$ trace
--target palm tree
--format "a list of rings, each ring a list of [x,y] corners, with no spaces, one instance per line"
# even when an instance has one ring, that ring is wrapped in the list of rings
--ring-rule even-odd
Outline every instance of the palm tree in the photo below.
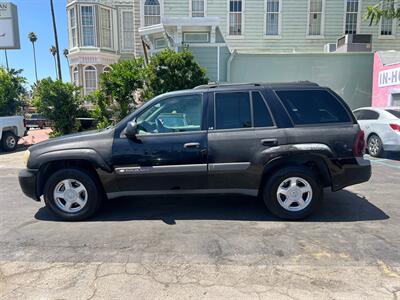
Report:
[[[58,67],[57,69],[56,54],[58,53],[57,49],[53,44],[49,50],[52,55],[53,55],[55,67],[56,76],[57,78],[57,73]]]
[[[55,41],[55,45],[56,53],[52,55],[55,57],[56,54],[57,58],[57,63],[58,69],[57,67],[58,73],[58,79],[61,80],[62,80],[62,76],[61,67],[60,57],[58,49],[59,49],[58,40],[58,36],[57,32],[55,16],[54,9],[53,0],[50,0],[50,5],[52,17],[53,29]]]
[[[63,54],[66,59],[68,63],[69,66],[69,57],[68,59],[69,50],[68,49],[64,49],[63,52]]]
[[[35,43],[37,40],[38,39],[36,34],[34,32],[30,32],[28,35],[28,38],[32,44],[33,50],[34,62],[34,66],[36,82],[38,81],[37,70],[36,53],[35,47]]]

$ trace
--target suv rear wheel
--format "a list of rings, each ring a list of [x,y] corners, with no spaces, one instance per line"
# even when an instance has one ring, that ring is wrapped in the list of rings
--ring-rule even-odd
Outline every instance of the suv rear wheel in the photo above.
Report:
[[[44,192],[44,198],[46,206],[54,213],[66,220],[75,221],[86,219],[96,213],[100,206],[103,195],[98,191],[101,191],[95,179],[83,170],[72,168],[67,169],[62,169],[54,173],[48,180],[45,185]]]
[[[311,214],[321,202],[323,194],[323,187],[316,179],[315,175],[310,170],[305,167],[286,167],[276,172],[269,179],[264,186],[263,199],[268,209],[275,215],[284,219],[295,220],[305,218]]]

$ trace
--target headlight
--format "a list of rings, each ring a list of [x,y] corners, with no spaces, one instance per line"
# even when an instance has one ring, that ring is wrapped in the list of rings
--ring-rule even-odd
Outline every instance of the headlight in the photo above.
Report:
[[[30,155],[30,151],[28,150],[27,149],[24,153],[23,158],[23,162],[25,167],[27,168],[28,163]]]

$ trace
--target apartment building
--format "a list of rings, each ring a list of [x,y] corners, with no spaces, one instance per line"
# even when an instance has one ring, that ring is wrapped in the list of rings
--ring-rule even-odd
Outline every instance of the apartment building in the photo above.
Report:
[[[373,0],[68,0],[67,9],[69,24],[71,75],[74,82],[83,86],[86,94],[97,87],[99,73],[107,71],[110,64],[119,60],[139,55],[145,51],[151,54],[167,47],[179,50],[184,46],[189,48],[201,64],[207,68],[210,79],[218,81],[226,80],[228,71],[227,66],[233,52],[258,53],[322,53],[327,48],[327,44],[336,43],[337,39],[346,34],[371,34],[371,51],[392,50],[400,50],[400,28],[396,20],[382,19],[380,24],[369,26],[369,22],[363,19],[366,7],[378,3]],[[399,5],[393,0],[385,5]]]

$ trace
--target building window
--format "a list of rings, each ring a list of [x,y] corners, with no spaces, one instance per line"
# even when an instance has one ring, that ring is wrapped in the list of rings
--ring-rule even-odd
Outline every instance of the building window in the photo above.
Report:
[[[207,32],[184,32],[183,35],[183,41],[186,43],[209,43],[210,41],[209,33]]]
[[[70,34],[70,44],[71,48],[76,47],[77,45],[77,24],[75,7],[73,7],[69,10]]]
[[[95,32],[94,15],[94,11],[93,6],[82,6],[81,9],[81,13],[82,35],[82,45],[85,46],[95,46]]]
[[[157,49],[162,49],[167,47],[167,40],[166,42],[165,38],[159,38],[154,40],[154,48]]]
[[[157,24],[160,24],[161,20],[161,11],[160,4],[158,0],[146,0],[144,6],[144,26],[149,26]]]
[[[280,0],[267,0],[266,3],[266,35],[269,36],[279,36],[280,34],[280,21],[281,5]]]
[[[310,0],[309,3],[308,27],[308,35],[311,36],[319,36],[323,35],[323,26],[324,8],[324,4],[323,0]]]
[[[357,32],[358,17],[359,9],[359,0],[346,0],[346,5],[345,26],[345,34],[356,34]]]
[[[205,15],[205,1],[207,0],[190,0],[191,6],[191,13],[192,17],[204,17]]]
[[[108,9],[104,8],[100,8],[101,26],[101,34],[100,39],[101,43],[101,47],[110,48],[112,48],[112,43],[111,22],[111,11]]]
[[[243,11],[242,0],[229,0],[229,35],[241,35],[242,33],[242,15]]]
[[[97,72],[95,67],[93,66],[86,66],[84,70],[84,80],[85,80],[84,84],[85,90],[85,94],[87,95],[96,90],[97,86]]]
[[[78,67],[74,67],[73,70],[72,75],[72,79],[73,83],[75,86],[79,86],[79,76]]]
[[[391,18],[387,18],[383,16],[382,16],[381,20],[380,35],[385,36],[389,36],[393,35],[394,23],[393,19]],[[386,0],[382,2],[382,9],[394,9],[395,4],[394,1],[395,0]]]
[[[105,66],[103,69],[103,73],[107,73],[111,71],[111,68],[109,66]]]
[[[134,48],[134,19],[133,12],[131,11],[123,11],[122,14],[122,49],[125,50],[133,50]]]

